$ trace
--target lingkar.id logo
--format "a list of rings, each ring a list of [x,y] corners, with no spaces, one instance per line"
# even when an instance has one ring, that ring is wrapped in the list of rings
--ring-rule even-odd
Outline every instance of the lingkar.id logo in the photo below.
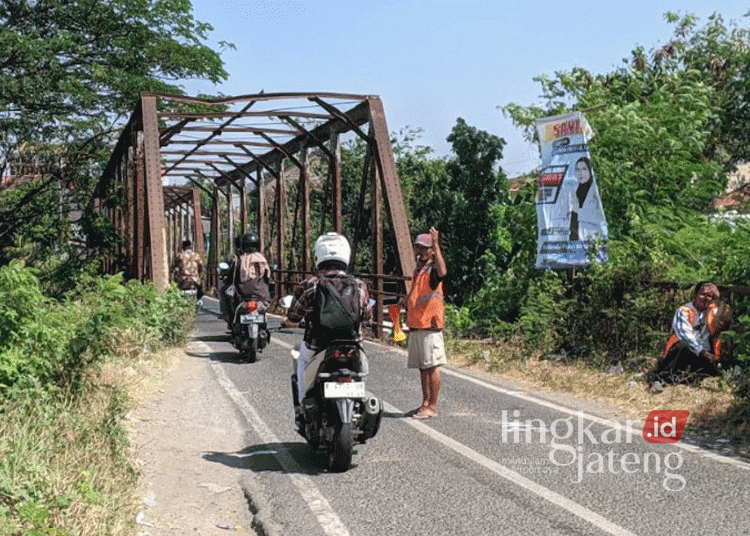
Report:
[[[644,440],[650,443],[664,444],[671,443],[677,443],[680,439],[684,430],[689,414],[688,410],[655,410],[650,412],[646,420],[642,433]]]
[[[680,452],[664,451],[644,451],[637,447],[632,450],[625,449],[621,446],[632,444],[638,433],[639,428],[634,421],[628,419],[624,426],[614,421],[596,422],[586,418],[582,412],[555,420],[548,424],[541,419],[519,420],[520,411],[514,410],[510,419],[507,411],[502,410],[502,443],[531,443],[536,439],[540,444],[549,444],[548,461],[557,468],[570,467],[575,473],[571,483],[582,483],[584,476],[607,473],[624,475],[637,473],[662,475],[662,486],[669,491],[682,491],[687,485],[684,477],[675,472],[681,468],[684,461]],[[650,412],[641,433],[644,440],[649,443],[677,443],[682,436],[689,414],[687,410],[663,410]]]

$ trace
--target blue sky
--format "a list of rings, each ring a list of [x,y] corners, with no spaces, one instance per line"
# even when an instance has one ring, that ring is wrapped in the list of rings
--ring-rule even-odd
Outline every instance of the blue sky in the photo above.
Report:
[[[533,77],[578,66],[600,74],[617,68],[638,44],[649,50],[670,40],[673,28],[664,21],[664,12],[695,13],[701,27],[713,11],[749,27],[750,21],[742,16],[750,10],[750,3],[726,0],[697,0],[630,2],[617,1],[517,0],[513,2],[473,0],[192,0],[195,18],[214,27],[208,44],[218,51],[221,39],[235,44],[236,49],[221,53],[230,78],[216,89],[202,82],[189,81],[182,83],[188,94],[221,92],[226,95],[292,91],[331,92],[380,95],[391,133],[407,127],[423,129],[419,143],[433,148],[435,156],[449,155],[450,147],[445,139],[460,116],[470,125],[500,137],[507,141],[501,166],[510,177],[538,166],[538,150],[524,142],[520,133],[498,108],[511,102],[527,105],[539,102],[540,89]]]

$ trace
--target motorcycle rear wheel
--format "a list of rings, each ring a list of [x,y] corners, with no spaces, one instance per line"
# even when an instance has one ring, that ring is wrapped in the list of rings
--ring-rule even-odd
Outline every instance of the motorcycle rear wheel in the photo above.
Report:
[[[352,423],[343,423],[335,436],[331,447],[328,454],[328,468],[330,472],[345,472],[350,466],[353,453],[353,448]]]
[[[241,355],[244,360],[250,363],[254,363],[257,361],[258,347],[258,339],[257,337],[251,340],[252,342],[251,347],[241,352]],[[248,328],[242,328],[245,329],[250,329]]]
[[[242,356],[243,360],[244,360],[249,363],[255,363],[257,360],[257,351],[254,347],[243,352]]]

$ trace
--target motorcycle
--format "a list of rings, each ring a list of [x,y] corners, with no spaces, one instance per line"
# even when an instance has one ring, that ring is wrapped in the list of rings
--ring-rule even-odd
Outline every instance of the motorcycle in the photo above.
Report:
[[[196,306],[200,306],[200,303],[197,299],[197,295],[198,289],[197,284],[191,280],[187,280],[179,284],[181,294],[183,298],[188,299],[195,302]]]
[[[305,370],[304,378],[298,383],[296,371],[292,376],[292,392],[297,430],[313,449],[326,452],[328,457],[328,469],[332,472],[345,472],[352,462],[354,441],[363,444],[377,434],[381,422],[383,409],[381,399],[366,394],[364,378],[368,375],[366,356],[356,341],[336,341],[315,355]],[[295,372],[299,350],[292,350],[293,364]],[[300,384],[306,394],[299,405],[298,391]]]
[[[240,353],[241,357],[251,363],[257,361],[257,356],[267,345],[270,339],[270,332],[267,325],[266,313],[267,305],[257,297],[251,297],[240,302],[235,311],[232,327],[232,344]]]

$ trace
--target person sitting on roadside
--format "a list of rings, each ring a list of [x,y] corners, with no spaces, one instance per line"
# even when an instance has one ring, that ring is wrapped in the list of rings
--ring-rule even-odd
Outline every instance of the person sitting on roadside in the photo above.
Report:
[[[726,304],[720,304],[720,294],[717,285],[703,280],[695,286],[692,301],[680,306],[673,317],[671,332],[664,351],[657,365],[657,379],[664,381],[672,381],[705,375],[716,375],[721,352],[720,333],[728,328],[731,321],[731,310]]]

